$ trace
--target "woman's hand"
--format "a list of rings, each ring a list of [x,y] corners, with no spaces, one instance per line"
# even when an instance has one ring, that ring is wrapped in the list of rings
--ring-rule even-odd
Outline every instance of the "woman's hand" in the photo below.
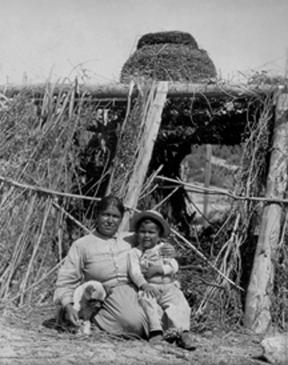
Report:
[[[160,294],[160,290],[153,286],[153,285],[146,283],[141,286],[141,289],[147,297],[151,296],[152,297],[158,297]]]
[[[69,321],[74,325],[78,327],[79,327],[81,323],[80,322],[77,311],[74,308],[72,304],[69,304],[65,306],[66,316]]]
[[[150,264],[148,268],[146,269],[145,274],[145,278],[149,279],[148,280],[152,277],[156,275],[163,275],[163,266],[160,264]]]
[[[159,249],[160,255],[164,258],[175,258],[176,254],[176,251],[172,244],[165,242]]]

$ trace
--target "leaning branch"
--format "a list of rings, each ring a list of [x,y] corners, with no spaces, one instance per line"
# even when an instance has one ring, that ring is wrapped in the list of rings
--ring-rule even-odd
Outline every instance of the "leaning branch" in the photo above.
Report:
[[[244,289],[236,284],[229,278],[224,274],[212,263],[208,260],[206,256],[202,253],[188,240],[178,232],[176,230],[172,229],[171,228],[171,232],[174,234],[189,246],[200,258],[214,270],[223,278],[227,281],[233,286],[239,290],[244,291]]]
[[[288,199],[270,198],[260,197],[246,196],[242,196],[234,194],[226,190],[217,188],[206,188],[195,184],[189,183],[187,183],[179,179],[175,179],[169,178],[162,176],[157,176],[156,179],[157,179],[177,184],[184,186],[186,190],[191,192],[198,193],[205,193],[213,195],[224,195],[230,197],[231,199],[243,201],[252,201],[272,203],[287,204],[288,204]]]
[[[191,183],[187,183],[179,179],[175,179],[169,178],[162,176],[158,176],[154,178],[157,179],[185,186],[187,191],[198,193],[205,193],[213,195],[224,195],[230,197],[231,199],[243,201],[252,201],[284,204],[288,204],[288,199],[267,198],[263,197],[242,196],[236,195],[226,190],[215,188],[212,189],[199,186]],[[87,196],[84,195],[67,193],[56,191],[41,187],[28,184],[20,183],[12,179],[4,177],[0,175],[0,181],[19,188],[49,195],[54,196],[64,197],[71,198],[88,200],[93,201],[100,201],[100,198]]]
[[[37,186],[21,183],[18,182],[12,179],[4,177],[0,175],[0,181],[1,181],[10,185],[26,190],[34,191],[35,192],[42,193],[53,196],[59,196],[63,197],[81,199],[93,201],[100,201],[100,198],[87,196],[83,195],[75,194],[60,192]]]

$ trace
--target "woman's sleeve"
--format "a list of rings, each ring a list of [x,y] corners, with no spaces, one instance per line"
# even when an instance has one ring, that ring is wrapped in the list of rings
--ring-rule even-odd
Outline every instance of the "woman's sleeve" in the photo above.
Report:
[[[63,264],[59,270],[57,279],[56,284],[56,289],[54,295],[54,302],[63,306],[63,307],[70,303],[73,303],[73,295],[74,291],[81,281],[83,276],[83,251],[81,254],[81,249],[76,241],[72,244],[66,257]]]
[[[176,253],[175,249],[170,243],[166,242],[161,242],[159,246],[159,252],[162,259],[163,265],[162,263],[163,273],[166,277],[167,276],[176,274],[179,270],[179,266],[177,261],[175,258]]]
[[[128,274],[131,280],[136,286],[139,290],[140,289],[142,285],[147,283],[141,271],[140,262],[137,253],[136,249],[132,249],[128,254]]]

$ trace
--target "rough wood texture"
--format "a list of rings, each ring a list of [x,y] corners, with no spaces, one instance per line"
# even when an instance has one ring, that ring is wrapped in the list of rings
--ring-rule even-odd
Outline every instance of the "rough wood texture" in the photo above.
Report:
[[[246,298],[245,308],[244,325],[258,333],[264,333],[269,329],[271,322],[271,316],[270,312],[271,304],[271,296],[273,288],[274,272],[274,267],[273,262],[276,258],[276,251],[281,229],[281,218],[282,208],[280,204],[272,203],[266,205],[263,211],[259,236]],[[288,133],[288,94],[281,94],[277,100],[276,114],[270,163],[266,189],[266,198],[283,198],[287,184]]]
[[[237,96],[255,96],[259,94],[274,92],[279,86],[264,84],[260,86],[256,85],[250,85],[249,87],[245,87],[237,85],[229,85],[213,83],[198,83],[172,82],[168,82],[168,96],[172,97],[191,96],[197,96],[205,94],[207,96],[221,96],[226,95]],[[96,98],[102,99],[111,98],[120,98],[127,99],[129,92],[129,84],[124,84],[117,83],[113,84],[108,84],[100,85],[92,84],[78,85],[77,92],[79,94],[85,91],[86,93],[91,94]],[[0,91],[6,95],[12,96],[20,92],[24,92],[28,95],[31,94],[31,97],[43,94],[46,88],[47,90],[47,84],[32,84],[30,85],[18,85],[0,86]],[[53,90],[54,94],[67,91],[68,92],[74,84],[62,85],[54,85]]]
[[[161,116],[167,95],[168,87],[168,82],[159,82],[156,86],[151,88],[151,95],[152,97],[151,102],[147,109],[147,112],[144,114],[143,121],[144,128],[142,137],[140,141],[139,151],[133,171],[128,183],[127,192],[124,199],[124,206],[134,209],[136,208],[141,189],[145,179],[155,143],[161,123]],[[129,218],[129,214],[125,214],[120,230],[127,228]]]
[[[206,144],[206,151],[205,170],[205,174],[204,185],[205,189],[210,187],[212,170],[211,160],[212,156],[212,145],[208,144],[207,146]],[[208,212],[209,196],[206,192],[204,195],[203,209],[203,213],[205,217],[208,217]],[[204,225],[208,226],[208,222],[206,221],[205,221]]]

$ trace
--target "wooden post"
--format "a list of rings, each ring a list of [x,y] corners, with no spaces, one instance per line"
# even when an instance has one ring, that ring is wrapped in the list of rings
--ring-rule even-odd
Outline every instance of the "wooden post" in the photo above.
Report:
[[[211,180],[211,167],[212,149],[212,145],[208,144],[207,146],[206,144],[206,152],[205,167],[204,186],[205,188],[209,188]],[[203,207],[203,214],[207,219],[208,213],[208,209],[209,197],[209,193],[208,195],[206,191],[204,194]],[[205,220],[204,223],[205,221],[204,225],[206,226],[208,225],[208,221]]]
[[[276,258],[276,251],[280,236],[282,208],[280,204],[272,203],[268,203],[264,208],[261,222],[260,231],[249,284],[245,304],[244,325],[258,333],[265,333],[269,328],[271,324],[271,315],[270,311],[271,305],[271,297],[273,289],[274,273],[274,261]],[[266,187],[266,197],[283,199],[287,185],[288,134],[288,94],[284,93],[279,95],[277,102],[274,131],[270,163]]]
[[[124,205],[132,209],[136,208],[141,189],[145,179],[151,158],[155,142],[160,128],[162,112],[166,101],[168,89],[168,82],[158,82],[155,91],[153,85],[150,92],[154,94],[152,97],[152,101],[143,117],[143,121],[144,128],[142,137],[140,141],[139,152],[132,174],[129,180],[127,192],[124,198]],[[124,230],[128,228],[129,218],[129,213],[126,213],[121,224],[120,230]]]

